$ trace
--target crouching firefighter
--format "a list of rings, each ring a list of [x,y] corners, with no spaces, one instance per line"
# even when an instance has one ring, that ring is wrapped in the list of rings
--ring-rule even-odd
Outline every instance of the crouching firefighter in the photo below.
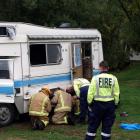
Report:
[[[87,98],[89,106],[89,122],[85,140],[94,140],[96,135],[96,131],[102,121],[102,127],[101,134],[102,140],[110,140],[111,138],[111,129],[115,119],[115,106],[118,105],[119,100],[119,96],[120,92],[119,89],[119,85],[116,77],[113,75],[107,73],[108,69],[108,64],[106,61],[102,61],[99,65],[101,72],[99,75],[93,77],[91,83],[89,87]]]
[[[49,97],[51,93],[51,92],[48,87],[44,87],[41,89],[42,90],[32,96],[30,102],[29,110],[29,114],[31,117],[31,124],[33,129],[36,130],[36,129],[41,130],[45,129],[45,128],[49,122],[48,116],[50,111],[51,111],[51,103]]]
[[[53,117],[52,115],[52,123],[55,124],[73,124],[70,114],[71,110],[72,102],[71,95],[62,90],[57,90],[54,92],[54,96],[51,100],[52,105],[55,105]]]
[[[76,121],[80,113],[80,101],[78,97],[77,97],[73,87],[68,87],[66,90],[66,92],[70,94],[72,98],[72,109],[71,114],[74,121]]]

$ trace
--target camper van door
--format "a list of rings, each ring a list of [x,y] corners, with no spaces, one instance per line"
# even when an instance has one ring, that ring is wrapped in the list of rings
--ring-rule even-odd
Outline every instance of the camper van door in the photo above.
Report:
[[[81,47],[81,43],[73,43],[72,46],[72,70],[73,78],[76,78],[83,77],[83,69],[82,66],[83,68],[82,63],[82,54],[81,50],[82,52]]]

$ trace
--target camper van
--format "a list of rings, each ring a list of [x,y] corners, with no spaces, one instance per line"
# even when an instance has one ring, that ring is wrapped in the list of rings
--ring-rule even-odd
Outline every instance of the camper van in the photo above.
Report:
[[[13,121],[16,116],[15,114],[22,114],[28,112],[29,100],[32,94],[36,93],[40,90],[42,86],[47,85],[50,89],[54,89],[59,87],[65,89],[72,84],[72,79],[81,77],[86,78],[90,80],[94,74],[98,73],[99,62],[103,60],[102,42],[101,35],[99,31],[95,29],[88,29],[56,28],[52,28],[29,24],[25,23],[21,23],[1,22],[0,25],[0,125],[3,126],[7,125]]]

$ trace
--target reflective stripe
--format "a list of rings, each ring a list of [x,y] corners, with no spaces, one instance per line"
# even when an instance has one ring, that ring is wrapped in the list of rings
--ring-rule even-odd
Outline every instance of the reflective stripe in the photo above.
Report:
[[[39,112],[35,111],[31,111],[30,110],[29,115],[31,115],[44,116],[48,116],[48,113]]]
[[[55,124],[68,124],[64,121],[58,121],[60,122],[55,122]]]
[[[106,137],[110,137],[112,135],[110,134],[106,134],[108,133],[101,132],[101,135]]]
[[[81,113],[79,112],[73,114],[78,115]]]
[[[62,94],[60,94],[61,101],[62,105],[63,108],[64,106],[64,102]]]
[[[65,115],[64,120],[66,124],[68,123],[67,118]]]
[[[71,110],[71,108],[67,106],[63,107],[61,107],[57,109],[55,109],[55,113],[56,111],[67,110]]]
[[[114,98],[114,82],[115,84],[114,79],[113,80],[112,91],[110,96],[103,96],[99,95],[99,81],[98,83],[99,79],[97,76],[95,80],[96,80],[96,93],[94,97],[94,99],[100,98],[104,98],[102,99],[107,98]]]
[[[112,96],[105,96],[97,95],[99,96],[95,95],[94,98],[94,99],[101,98],[115,98]]]
[[[46,127],[47,125],[47,124],[50,122],[42,120],[41,120],[45,125]]]
[[[93,133],[87,132],[86,135],[91,136],[96,136],[96,133]]]

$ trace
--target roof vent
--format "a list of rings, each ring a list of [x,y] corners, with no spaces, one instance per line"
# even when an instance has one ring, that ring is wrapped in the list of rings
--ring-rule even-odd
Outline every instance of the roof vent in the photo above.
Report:
[[[71,23],[61,23],[59,27],[60,28],[70,28],[71,27]]]

